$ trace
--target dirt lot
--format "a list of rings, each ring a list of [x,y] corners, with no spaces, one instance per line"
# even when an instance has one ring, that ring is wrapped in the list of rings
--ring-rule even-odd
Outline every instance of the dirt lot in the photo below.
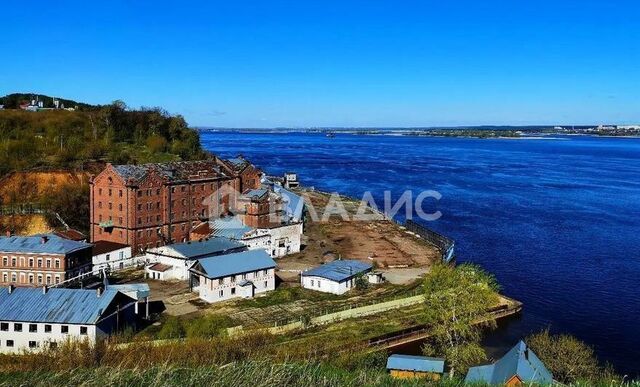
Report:
[[[376,220],[361,221],[353,219],[360,203],[344,197],[342,202],[350,216],[348,220],[335,215],[322,219],[322,212],[329,200],[329,196],[318,192],[305,191],[303,195],[307,201],[311,202],[319,215],[317,220],[308,219],[305,225],[304,249],[301,253],[278,259],[281,276],[285,281],[296,279],[299,271],[339,258],[357,259],[371,262],[382,271],[392,270],[397,273],[400,267],[414,269],[410,276],[415,278],[415,269],[420,269],[424,272],[439,259],[439,252],[435,247],[405,230],[394,222],[385,219],[381,214],[377,214]],[[396,278],[403,278],[407,276],[397,275]]]

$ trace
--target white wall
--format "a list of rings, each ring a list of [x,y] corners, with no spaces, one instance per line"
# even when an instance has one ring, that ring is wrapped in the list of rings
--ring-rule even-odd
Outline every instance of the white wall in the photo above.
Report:
[[[275,270],[272,268],[266,270],[266,275],[264,270],[239,274],[218,279],[210,280],[201,275],[198,290],[200,298],[207,302],[211,303],[241,297],[244,295],[237,284],[246,279],[254,284],[254,294],[258,294],[274,290],[275,288]],[[235,294],[232,294],[232,289],[235,289]],[[221,297],[220,291],[224,292]],[[235,277],[235,282],[231,280]]]
[[[266,250],[275,258],[300,252],[301,244],[301,237],[303,233],[303,223],[298,223],[289,225],[277,227],[269,229],[271,237],[271,249]]]
[[[144,257],[147,267],[156,263],[160,263],[171,266],[173,267],[163,273],[163,280],[187,280],[190,278],[189,269],[195,262],[195,260],[190,260],[168,257],[160,255],[156,255],[148,251]]]
[[[96,340],[96,336],[102,336],[97,333],[96,325],[90,325],[62,324],[55,323],[49,324],[41,323],[37,323],[37,332],[29,332],[29,327],[30,323],[22,322],[22,332],[16,332],[14,329],[14,322],[2,321],[0,324],[5,322],[9,324],[9,331],[4,331],[0,330],[0,353],[19,353],[25,350],[39,350],[46,349],[51,341],[59,344],[67,340],[87,340],[94,344]],[[33,349],[29,348],[29,341],[35,341],[39,347]],[[87,327],[87,335],[81,335],[80,333],[81,327]],[[61,333],[61,328],[63,325],[68,327],[68,334]],[[45,333],[45,325],[51,325],[51,333]],[[14,340],[14,347],[8,347],[7,345],[7,340]]]
[[[107,253],[97,255],[92,257],[93,269],[94,271],[103,269],[108,267],[113,270],[117,270],[123,268],[133,266],[143,261],[142,258],[133,258],[131,247],[127,247]]]
[[[329,280],[325,278],[312,276],[301,276],[301,284],[303,288],[340,295],[345,293],[355,287],[355,278],[351,278],[351,279],[340,282]]]

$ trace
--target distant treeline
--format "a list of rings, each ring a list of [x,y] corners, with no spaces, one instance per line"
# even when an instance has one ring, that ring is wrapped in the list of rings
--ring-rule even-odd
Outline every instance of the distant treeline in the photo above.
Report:
[[[11,109],[0,110],[0,176],[12,171],[20,171],[35,168],[53,168],[76,169],[91,161],[122,163],[136,163],[199,159],[205,156],[197,131],[190,129],[182,116],[173,116],[159,108],[142,108],[138,110],[130,110],[122,101],[116,101],[111,104],[78,111],[54,110],[45,110],[35,112]]]

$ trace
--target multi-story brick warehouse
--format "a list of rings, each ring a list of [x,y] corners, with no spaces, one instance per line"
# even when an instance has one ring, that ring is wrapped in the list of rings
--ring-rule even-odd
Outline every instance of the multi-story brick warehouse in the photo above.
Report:
[[[91,181],[90,204],[91,241],[104,240],[131,245],[134,254],[149,248],[188,240],[191,229],[205,219],[215,218],[235,207],[238,194],[243,189],[257,188],[260,183],[261,172],[249,163],[240,168],[238,164],[216,158],[211,160],[203,161],[137,165],[109,165]]]
[[[54,285],[87,272],[91,271],[92,259],[92,245],[87,243],[69,240],[53,234],[45,234],[26,237],[14,236],[0,237],[0,285],[29,286],[39,286]]]

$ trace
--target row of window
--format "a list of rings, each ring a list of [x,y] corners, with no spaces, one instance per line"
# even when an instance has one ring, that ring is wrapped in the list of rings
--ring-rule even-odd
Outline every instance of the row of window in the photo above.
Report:
[[[3,321],[0,325],[0,331],[5,332],[9,332],[11,324]],[[28,333],[38,333],[38,324],[25,324],[28,325]],[[23,323],[13,323],[13,332],[23,332]],[[60,334],[69,334],[69,325],[60,325]],[[44,324],[44,333],[53,333],[53,326],[50,324]],[[80,335],[88,335],[88,327],[84,326],[80,326]]]
[[[8,263],[11,263],[11,267],[29,267],[31,268],[36,267],[41,268],[45,267],[48,268],[52,268],[60,269],[61,263],[60,259],[42,258],[30,258],[20,257],[19,259],[16,257],[11,257],[10,261],[8,256],[6,256],[2,258],[2,263],[4,267],[10,267]]]
[[[61,277],[59,274],[54,276],[50,275],[37,274],[37,276],[34,274],[28,274],[28,276],[24,273],[20,273],[20,283],[25,284],[27,283],[33,285],[37,283],[39,285],[51,285],[53,280],[55,284],[60,283]],[[3,283],[18,283],[18,273],[12,272],[10,277],[8,272],[2,272],[2,279]],[[11,279],[11,281],[8,280]]]
[[[226,290],[223,289],[219,290],[219,296],[220,298],[224,297],[225,293],[225,291]],[[236,287],[232,287],[231,289],[230,287],[230,293],[232,296],[236,294]],[[266,281],[264,281],[264,288],[267,288],[268,286],[268,282]]]
[[[204,276],[204,285],[210,284],[212,286],[217,286],[225,284],[225,278],[229,278],[230,283],[234,283],[238,280],[257,279],[261,272],[263,276],[268,276],[268,268],[267,270],[257,271],[253,272],[253,276],[251,278],[248,274],[250,273],[242,273],[244,274],[234,276],[217,279],[209,279]]]

